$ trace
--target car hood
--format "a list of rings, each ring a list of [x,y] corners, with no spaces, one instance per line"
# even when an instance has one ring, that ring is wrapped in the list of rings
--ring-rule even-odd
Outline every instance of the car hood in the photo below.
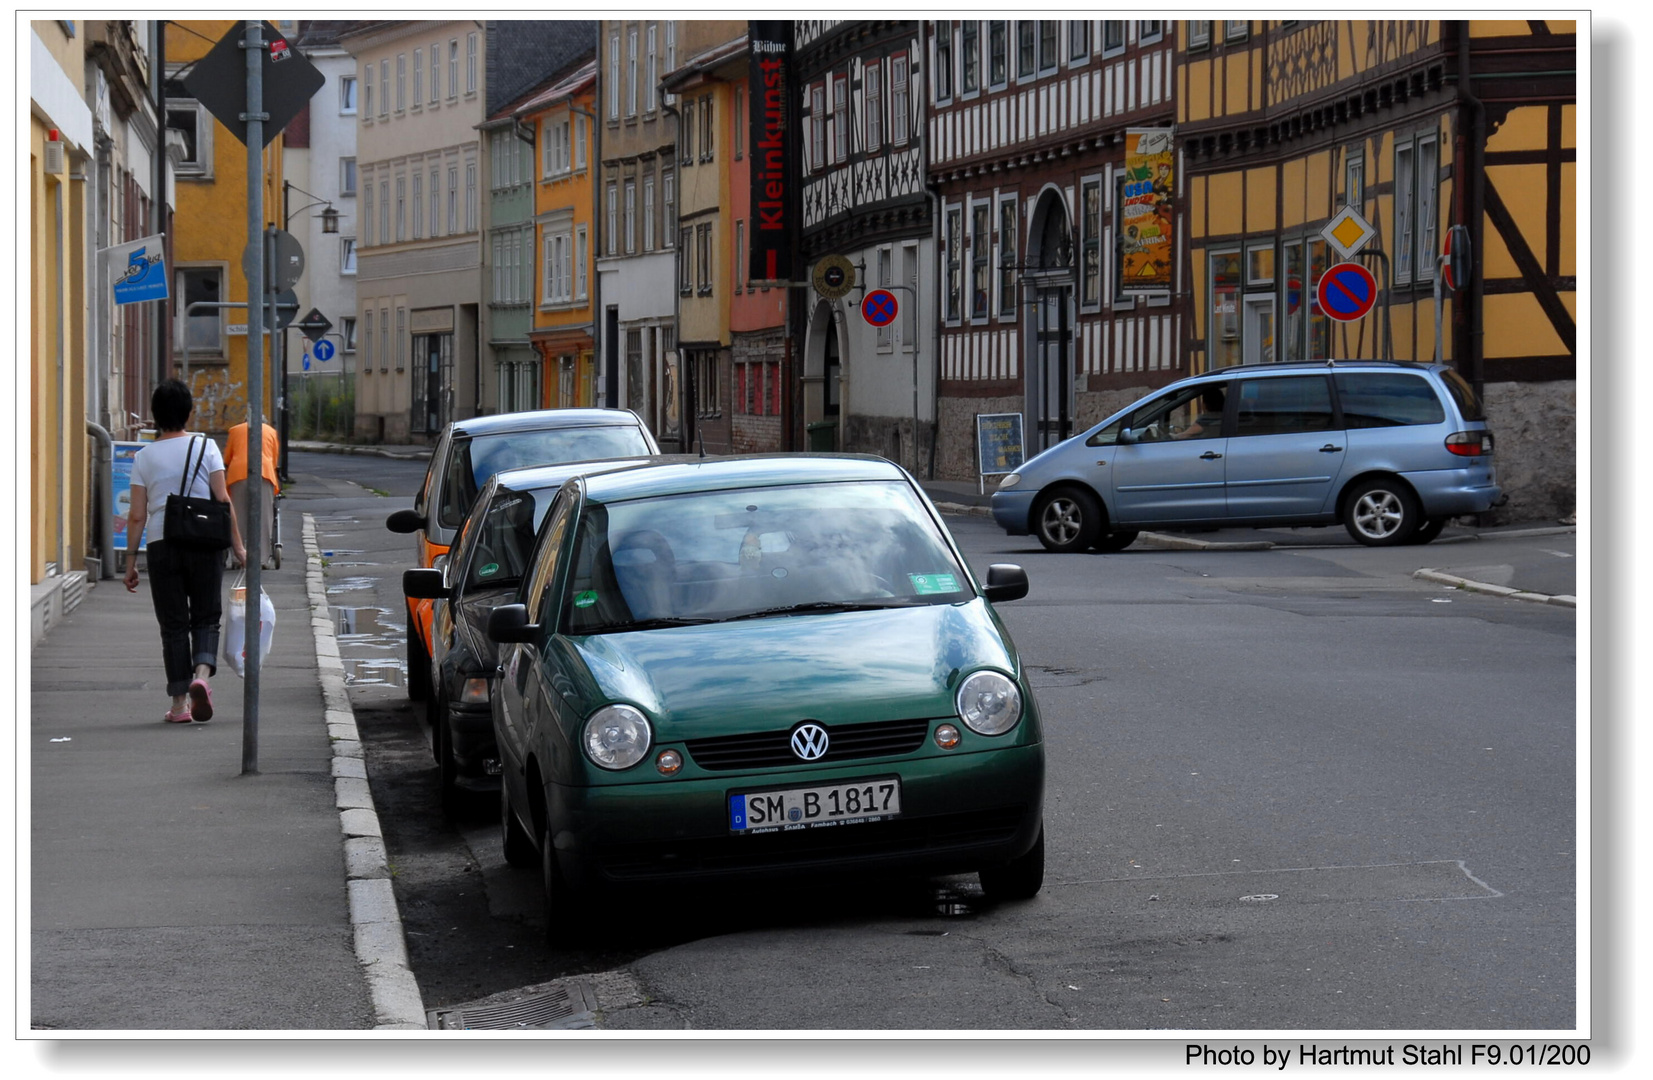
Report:
[[[954,691],[964,676],[983,667],[1020,675],[1013,646],[988,603],[980,598],[965,603],[830,614],[801,615],[564,639],[591,681],[584,689],[599,701],[626,701],[642,707],[658,723],[657,738],[662,741],[786,728],[806,718],[829,724],[955,715]]]

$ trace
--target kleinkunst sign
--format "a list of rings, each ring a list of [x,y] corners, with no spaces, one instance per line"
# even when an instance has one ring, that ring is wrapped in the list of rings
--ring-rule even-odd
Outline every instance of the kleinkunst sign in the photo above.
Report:
[[[749,23],[750,64],[751,144],[753,150],[750,173],[753,226],[750,231],[750,277],[764,281],[790,280],[794,202],[789,162],[793,162],[792,129],[788,118],[791,23],[786,21],[753,21]]]

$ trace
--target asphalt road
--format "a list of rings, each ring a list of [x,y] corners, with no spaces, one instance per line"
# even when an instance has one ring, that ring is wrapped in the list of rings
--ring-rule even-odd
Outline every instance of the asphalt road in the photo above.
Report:
[[[1033,676],[1046,724],[1048,861],[1045,890],[1032,903],[986,907],[971,877],[801,895],[796,889],[659,899],[595,932],[588,952],[546,954],[535,923],[537,876],[504,867],[489,806],[454,826],[437,812],[434,763],[394,673],[402,649],[399,580],[411,543],[382,529],[388,511],[409,505],[424,463],[294,453],[293,509],[316,514],[335,609],[364,630],[340,640],[360,675],[353,690],[416,972],[428,1007],[441,1007],[576,972],[628,966],[654,998],[649,1008],[605,1019],[605,1026],[752,1030],[1373,1031],[1568,1031],[1576,1022],[1575,616],[1571,609],[1461,592],[1410,577],[1413,569],[1517,566],[1572,556],[1571,535],[1384,550],[1335,545],[1253,552],[1130,550],[1116,555],[1052,556],[974,516],[948,519],[973,566],[1020,561],[1033,582],[1027,599],[999,607]]]

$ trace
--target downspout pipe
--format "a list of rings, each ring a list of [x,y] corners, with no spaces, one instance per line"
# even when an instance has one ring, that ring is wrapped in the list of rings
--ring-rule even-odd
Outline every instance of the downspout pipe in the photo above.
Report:
[[[938,308],[934,317],[929,319],[932,339],[932,364],[933,374],[931,391],[932,409],[931,435],[926,479],[935,480],[936,446],[939,436],[939,385],[941,376],[940,335],[940,306],[942,290],[938,281],[932,281],[933,296]],[[932,267],[940,268],[939,251],[940,244],[939,239],[942,222],[940,194],[936,187],[927,183],[924,191],[930,203],[932,255],[930,262]]]
[[[93,467],[93,518],[100,565],[99,580],[111,580],[115,577],[113,564],[116,557],[113,542],[113,440],[109,430],[88,418],[86,425],[87,434],[98,444]]]
[[[1483,311],[1484,305],[1484,280],[1482,270],[1484,246],[1484,199],[1486,123],[1486,108],[1474,93],[1470,85],[1471,67],[1468,20],[1459,22],[1458,57],[1459,61],[1458,82],[1459,99],[1470,114],[1470,135],[1468,148],[1469,201],[1465,216],[1471,235],[1471,249],[1469,291],[1469,354],[1471,382],[1478,399],[1484,399],[1484,368],[1483,357],[1484,335]]]

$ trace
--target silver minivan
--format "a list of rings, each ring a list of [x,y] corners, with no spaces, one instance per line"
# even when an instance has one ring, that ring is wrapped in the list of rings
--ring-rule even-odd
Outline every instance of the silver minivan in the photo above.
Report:
[[[1454,517],[1487,511],[1501,500],[1492,461],[1493,441],[1479,400],[1469,383],[1447,365],[1389,361],[1336,361],[1228,367],[1174,383],[1031,459],[1003,479],[991,499],[994,519],[1011,535],[1034,534],[1050,552],[1120,551],[1148,527],[1302,526],[1343,524],[1356,542],[1376,546],[1429,542]]]

